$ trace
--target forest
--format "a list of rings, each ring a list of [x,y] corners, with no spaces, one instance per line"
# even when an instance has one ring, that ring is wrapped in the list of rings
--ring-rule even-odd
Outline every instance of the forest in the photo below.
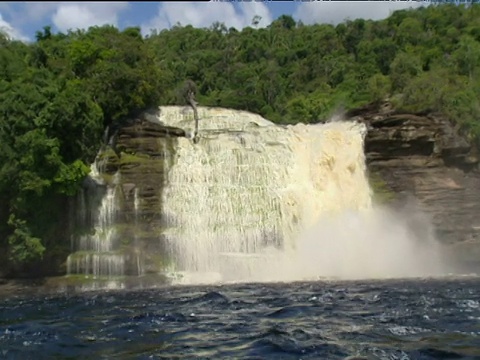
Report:
[[[0,247],[1,275],[49,273],[54,264],[65,260],[71,244],[62,232],[68,202],[77,193],[104,138],[105,132],[149,107],[182,103],[181,88],[186,80],[194,81],[197,89],[196,98],[200,105],[224,107],[255,112],[276,123],[321,122],[337,112],[389,99],[396,109],[415,113],[438,112],[449,118],[478,145],[480,133],[480,5],[460,6],[443,4],[395,12],[385,20],[375,21],[358,19],[333,26],[325,24],[305,25],[284,14],[265,28],[257,28],[255,18],[250,26],[240,31],[216,22],[206,29],[180,25],[144,36],[138,26],[121,30],[109,25],[54,34],[48,25],[37,32],[35,41],[25,44],[0,33]]]

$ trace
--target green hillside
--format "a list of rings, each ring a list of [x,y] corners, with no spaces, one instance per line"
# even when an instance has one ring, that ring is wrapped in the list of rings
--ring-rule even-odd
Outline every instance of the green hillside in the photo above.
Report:
[[[182,103],[181,89],[186,79],[191,79],[196,85],[199,105],[224,107],[253,111],[277,123],[320,122],[339,111],[390,98],[396,108],[411,112],[436,111],[447,116],[477,142],[480,134],[480,4],[469,6],[439,5],[395,12],[387,19],[380,21],[355,20],[336,25],[303,25],[284,15],[265,28],[248,27],[240,31],[216,23],[206,30],[179,26],[143,37],[139,28],[129,28],[122,31],[110,26],[91,28],[87,31],[52,33],[49,26],[38,32],[33,43],[25,44],[0,35],[0,248],[2,268],[11,273],[41,273],[42,266],[49,268],[69,250],[69,242],[62,234],[67,202],[78,190],[101,144],[105,129],[118,126],[125,119],[150,106]]]

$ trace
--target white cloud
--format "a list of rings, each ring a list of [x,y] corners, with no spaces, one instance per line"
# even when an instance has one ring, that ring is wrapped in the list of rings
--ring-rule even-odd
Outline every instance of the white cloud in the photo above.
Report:
[[[224,2],[196,2],[186,3],[171,2],[159,4],[158,14],[154,18],[142,25],[143,33],[149,33],[151,29],[164,29],[169,28],[180,22],[181,26],[190,25],[197,27],[209,27],[215,22],[224,23],[227,28],[234,27],[238,29],[251,25],[252,21],[255,16],[259,16],[262,18],[257,26],[262,27],[269,25],[272,21],[272,17],[269,10],[266,5],[260,2],[237,3],[238,9],[232,3]]]
[[[61,4],[53,2],[28,2],[30,3],[25,3],[20,12],[16,15],[16,20],[20,23],[34,22],[41,21],[50,16],[57,8]]]
[[[28,38],[22,34],[19,30],[15,29],[10,23],[4,20],[1,14],[0,15],[0,31],[4,33],[10,38],[16,40],[24,41],[28,41]]]
[[[37,2],[9,3],[0,3],[0,12],[8,17],[10,25],[16,29],[32,28],[32,24],[45,26],[45,20],[52,15],[53,11],[58,7],[59,3],[47,2]]]
[[[60,3],[52,17],[53,24],[61,31],[64,32],[70,29],[86,29],[91,26],[98,26],[110,24],[111,25],[118,26],[118,17],[120,12],[128,8],[128,2],[87,2],[79,3]]]
[[[323,23],[330,23],[335,25],[348,19],[353,20],[359,18],[377,20],[387,18],[394,10],[406,9],[410,7],[416,7],[423,6],[423,3],[414,1],[390,2],[364,1],[340,2],[323,1],[321,2],[316,2],[300,3],[294,13],[294,17],[306,24]]]

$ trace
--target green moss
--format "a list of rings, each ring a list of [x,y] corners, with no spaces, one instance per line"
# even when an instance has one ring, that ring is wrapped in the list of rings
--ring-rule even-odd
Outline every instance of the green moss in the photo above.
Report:
[[[390,189],[388,185],[384,180],[379,173],[373,172],[369,172],[369,183],[373,191],[373,198],[374,202],[382,204],[383,203],[387,203],[393,201],[395,198],[395,193]]]
[[[102,173],[101,176],[105,183],[109,185],[112,185],[113,183],[114,175],[105,173]]]
[[[101,152],[98,156],[98,160],[102,160],[112,158],[116,158],[118,157],[114,150],[110,147],[106,147],[104,151]]]
[[[120,165],[122,165],[130,163],[141,163],[150,162],[151,160],[149,156],[145,154],[134,154],[122,152],[120,158]]]
[[[98,276],[78,274],[72,275],[67,275],[60,279],[56,279],[55,283],[57,286],[80,287],[88,286],[93,284],[100,285],[103,283],[108,283],[114,281],[124,280],[127,277],[123,276]]]
[[[121,255],[121,252],[119,251],[114,251],[98,253],[98,252],[92,250],[92,251],[86,250],[88,251],[78,251],[70,255],[73,260],[78,258],[82,258],[89,255],[99,255],[97,254],[106,255]]]
[[[150,256],[149,257],[148,262],[152,264],[157,270],[158,271],[164,271],[168,269],[170,269],[174,267],[172,260],[163,255],[159,255],[155,254]]]
[[[74,274],[72,275],[67,275],[62,279],[65,286],[66,285],[82,285],[90,283],[94,281],[93,277],[91,276],[80,274]]]
[[[140,239],[143,238],[157,237],[165,230],[161,227],[150,230],[152,231],[144,230],[140,229],[141,226],[135,227],[130,223],[118,223],[114,225],[115,231],[119,234],[124,234],[124,236],[128,236],[127,233],[132,235],[128,237],[135,237]]]
[[[133,240],[131,237],[122,237],[120,241],[120,246],[123,248],[128,247],[132,244]]]
[[[126,172],[125,168],[128,168],[129,165],[134,165],[135,167],[140,166],[145,167],[147,170],[156,169],[154,170],[163,169],[165,165],[165,161],[162,159],[158,159],[152,158],[146,154],[138,154],[134,155],[125,153],[122,153],[119,162],[119,166]]]

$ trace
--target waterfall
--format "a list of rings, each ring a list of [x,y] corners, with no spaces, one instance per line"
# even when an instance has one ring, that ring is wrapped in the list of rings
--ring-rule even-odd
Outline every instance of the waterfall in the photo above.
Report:
[[[372,204],[372,191],[369,185],[364,152],[365,125],[357,122],[333,121],[324,124],[279,126],[252,113],[225,109],[199,107],[199,141],[194,143],[191,138],[171,138],[160,131],[155,133],[150,123],[184,130],[188,135],[194,132],[193,112],[188,107],[162,106],[155,115],[149,114],[147,132],[133,125],[119,135],[123,154],[105,156],[93,165],[91,176],[95,184],[85,191],[79,202],[78,214],[94,232],[73,238],[74,253],[67,258],[68,273],[111,276],[167,273],[180,283],[247,281],[289,281],[327,278],[376,278],[430,275],[439,271],[441,261],[432,230],[414,211],[396,212]],[[101,177],[115,172],[113,180],[104,185]],[[115,158],[115,163],[108,163],[108,158]]]
[[[76,236],[72,236],[72,244],[74,251],[67,259],[67,274],[71,275],[76,274],[92,275],[94,278],[103,276],[110,277],[124,275],[125,260],[123,255],[117,251],[118,247],[117,235],[114,225],[117,209],[117,197],[116,195],[117,187],[105,187],[99,173],[98,164],[96,161],[91,168],[90,180],[93,180],[88,188],[79,194],[79,201],[81,205],[79,213],[79,223],[86,228],[93,224],[93,233],[83,234]],[[118,183],[119,174],[115,174],[114,183]]]
[[[219,275],[224,279],[257,279],[260,271],[272,271],[272,264],[265,266],[267,262],[283,263],[294,252],[299,234],[314,225],[322,214],[339,212],[349,209],[357,211],[371,207],[371,193],[365,172],[363,141],[366,130],[363,124],[344,122],[334,122],[323,125],[313,125],[277,126],[256,115],[239,112],[222,114],[216,117],[204,110],[201,125],[201,141],[195,145],[188,139],[179,139],[175,162],[169,171],[163,201],[163,210],[170,222],[165,234],[177,270],[181,272]],[[175,115],[169,113],[167,108],[163,108],[159,121],[175,121]],[[187,126],[178,118],[176,125]]]
[[[418,246],[406,223],[372,204],[372,191],[369,185],[363,148],[367,127],[362,123],[338,121],[314,125],[277,126],[255,114],[231,110],[200,108],[200,140],[197,145],[187,138],[179,139],[174,162],[169,171],[163,195],[162,210],[169,222],[164,234],[173,264],[181,282],[190,283],[228,281],[269,281],[302,280],[323,277],[355,278],[401,276],[427,274],[430,268],[423,265],[437,262],[431,233],[425,241],[430,247]],[[160,123],[189,130],[193,125],[191,115],[174,107],[161,107],[158,117]],[[371,260],[377,248],[380,261]]]

